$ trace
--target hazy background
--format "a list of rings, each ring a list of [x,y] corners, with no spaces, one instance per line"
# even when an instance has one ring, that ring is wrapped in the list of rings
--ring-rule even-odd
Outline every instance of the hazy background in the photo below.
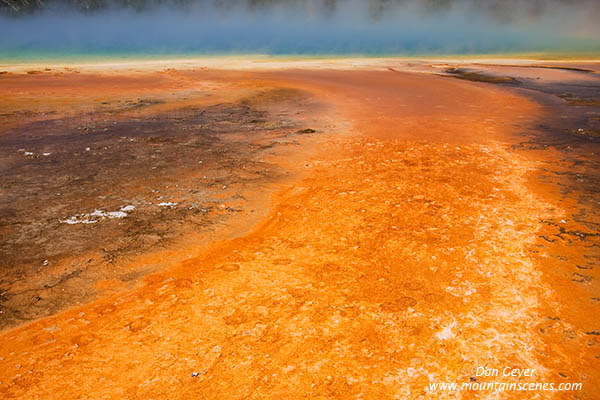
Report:
[[[42,54],[138,54],[213,53],[325,54],[424,54],[499,53],[512,52],[600,52],[600,0],[536,0],[525,1],[511,0],[336,0],[126,0],[114,1],[92,0],[51,1],[36,0],[0,0],[0,57],[17,59]]]

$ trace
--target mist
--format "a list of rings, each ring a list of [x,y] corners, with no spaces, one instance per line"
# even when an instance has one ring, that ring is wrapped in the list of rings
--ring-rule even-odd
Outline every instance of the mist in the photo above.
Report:
[[[439,54],[600,51],[600,7],[596,1],[496,1],[482,2],[465,0],[449,1],[361,1],[357,0],[335,1],[294,1],[251,2],[235,1],[224,2],[190,1],[183,4],[162,3],[133,8],[111,3],[92,11],[62,4],[23,14],[0,16],[0,58],[16,58],[45,53],[72,54],[176,54],[195,53],[210,54],[233,53],[300,54]]]

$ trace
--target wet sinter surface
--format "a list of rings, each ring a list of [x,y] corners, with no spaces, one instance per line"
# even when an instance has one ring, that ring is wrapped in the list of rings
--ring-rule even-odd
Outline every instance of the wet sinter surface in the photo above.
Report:
[[[294,164],[299,178],[280,185],[268,214],[250,234],[200,247],[191,245],[173,250],[181,261],[145,278],[139,286],[2,333],[0,391],[5,398],[215,398],[524,398],[524,392],[434,391],[430,382],[582,382],[583,390],[570,392],[526,391],[527,398],[597,398],[599,391],[597,336],[591,333],[598,307],[587,298],[569,304],[570,287],[555,284],[545,270],[558,268],[553,255],[577,256],[589,242],[574,242],[550,248],[541,237],[551,221],[570,227],[572,207],[538,178],[541,168],[558,159],[556,153],[544,153],[546,164],[529,150],[517,150],[519,130],[545,117],[546,110],[532,101],[493,86],[433,76],[385,71],[289,71],[257,74],[254,78],[312,92],[321,101],[335,106],[336,117],[348,124],[345,132],[321,138],[311,159]],[[477,367],[536,369],[533,377],[476,377]]]

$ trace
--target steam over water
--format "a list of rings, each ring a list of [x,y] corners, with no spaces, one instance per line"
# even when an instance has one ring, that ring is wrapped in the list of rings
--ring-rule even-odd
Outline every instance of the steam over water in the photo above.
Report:
[[[105,54],[224,53],[313,54],[415,54],[533,52],[600,52],[600,1],[540,0],[524,1],[428,0],[322,0],[222,1],[190,1],[184,5],[167,2],[134,10],[128,7],[109,6],[93,11],[83,11],[79,8],[62,6],[49,7],[27,14],[0,16],[0,58],[17,58],[46,53],[69,54]]]

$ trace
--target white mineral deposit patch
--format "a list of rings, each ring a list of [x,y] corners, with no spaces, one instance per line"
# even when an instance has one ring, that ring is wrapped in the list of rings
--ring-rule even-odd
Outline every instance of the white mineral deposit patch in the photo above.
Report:
[[[110,219],[119,219],[127,217],[128,212],[135,210],[135,206],[129,205],[121,207],[119,211],[105,211],[97,209],[90,213],[77,214],[59,222],[64,223],[71,225],[78,224],[91,224],[99,222],[103,220]]]

